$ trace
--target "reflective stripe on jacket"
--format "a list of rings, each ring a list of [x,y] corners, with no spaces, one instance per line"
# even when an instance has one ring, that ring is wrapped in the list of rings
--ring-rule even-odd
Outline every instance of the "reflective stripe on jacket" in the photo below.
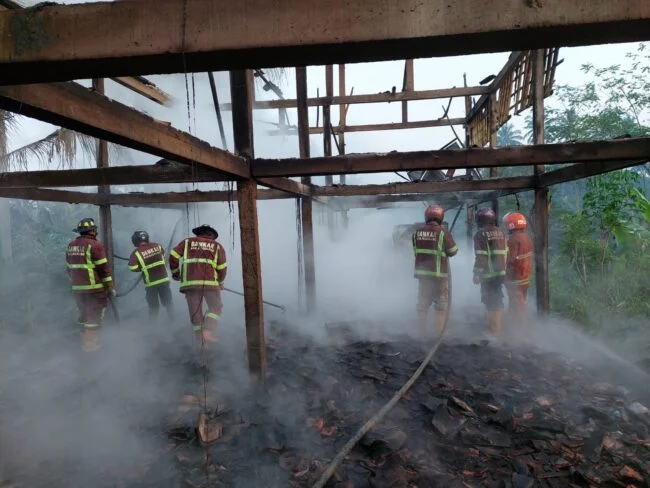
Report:
[[[110,270],[104,248],[102,244],[94,238],[87,236],[79,236],[68,245],[66,253],[66,259],[68,274],[71,280],[72,288],[74,292],[84,293],[95,292],[103,290],[106,284],[112,281]]]
[[[413,234],[412,239],[415,258],[415,278],[444,278],[448,277],[448,257],[454,256],[458,250],[451,233],[444,231],[439,224],[434,222],[424,225],[417,229]]]
[[[478,230],[474,237],[475,262],[474,267],[474,275],[478,276],[483,279],[505,276],[506,272],[506,264],[507,252],[506,237],[502,230],[495,225],[490,225]]]
[[[163,283],[170,282],[165,265],[165,261],[164,250],[160,244],[154,243],[142,243],[133,252],[130,257],[128,264],[130,270],[136,272],[141,271],[146,288],[147,287],[159,285]]]
[[[193,288],[218,287],[224,282],[227,272],[227,263],[225,250],[216,240],[205,237],[190,237],[180,243],[170,252],[169,265],[173,275],[180,275],[180,285],[181,291]]]
[[[509,235],[508,242],[508,250],[506,276],[507,283],[521,285],[529,284],[533,265],[533,242],[530,236],[524,230],[518,230]]]

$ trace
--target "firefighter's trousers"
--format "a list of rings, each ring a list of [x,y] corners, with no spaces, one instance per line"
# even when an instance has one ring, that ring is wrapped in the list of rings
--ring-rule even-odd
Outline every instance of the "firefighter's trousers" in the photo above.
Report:
[[[171,292],[169,283],[163,283],[158,285],[152,286],[146,288],[146,299],[148,306],[150,320],[157,319],[159,310],[161,302],[171,319],[173,316],[173,306]]]
[[[79,312],[79,322],[83,328],[81,337],[83,350],[89,352],[93,352],[99,349],[99,332],[108,303],[108,299],[105,290],[91,293],[75,293],[75,299]]]
[[[214,331],[220,319],[223,306],[221,298],[221,292],[218,288],[212,287],[206,287],[197,289],[189,289],[184,291],[188,306],[191,321],[194,332],[199,333],[204,329]],[[207,305],[207,313],[203,313],[203,300]]]
[[[435,310],[435,329],[437,334],[441,333],[445,323],[447,314],[449,294],[449,282],[448,278],[419,278],[419,283],[418,302],[417,307],[419,327],[422,338],[427,338],[429,335],[429,328],[427,325],[427,312],[433,303]]]
[[[506,289],[508,294],[509,304],[509,311],[513,319],[517,321],[518,325],[524,325],[526,321],[527,296],[529,287],[529,283],[523,284],[518,284],[506,283]]]

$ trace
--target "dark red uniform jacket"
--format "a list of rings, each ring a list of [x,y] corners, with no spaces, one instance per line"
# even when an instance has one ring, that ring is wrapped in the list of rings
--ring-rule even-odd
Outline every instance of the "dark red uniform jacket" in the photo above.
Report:
[[[205,237],[190,237],[181,242],[170,252],[169,265],[173,275],[180,277],[180,292],[190,289],[211,288],[218,288],[225,280],[227,272],[226,252],[216,240]]]
[[[507,244],[508,248],[506,279],[508,283],[520,285],[524,285],[529,284],[533,265],[533,242],[530,236],[523,230],[518,230],[509,235]]]
[[[506,272],[506,264],[507,252],[506,237],[502,230],[495,225],[490,225],[478,230],[474,237],[475,262],[474,267],[474,274],[484,279],[505,276]]]
[[[72,285],[72,290],[77,293],[91,293],[102,292],[104,288],[112,284],[112,278],[104,247],[99,241],[92,237],[88,236],[79,236],[68,245],[66,253],[66,259],[68,272]]]
[[[159,285],[170,281],[168,275],[165,265],[165,252],[161,245],[156,243],[151,242],[149,243],[141,243],[131,254],[128,264],[130,270],[136,272],[142,272],[144,282],[146,287]]]
[[[457,253],[458,249],[450,232],[446,231],[436,222],[423,225],[415,231],[412,238],[415,257],[415,278],[444,278],[448,277],[448,257],[454,256]]]

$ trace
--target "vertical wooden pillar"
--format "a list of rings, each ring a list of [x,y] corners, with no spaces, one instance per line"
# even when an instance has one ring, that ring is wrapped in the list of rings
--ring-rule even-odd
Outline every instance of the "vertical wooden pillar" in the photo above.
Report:
[[[402,92],[410,92],[414,90],[414,64],[412,59],[406,59],[405,64]],[[407,124],[408,120],[408,101],[402,101],[402,122]]]
[[[470,249],[470,244],[473,243],[473,228],[474,214],[475,206],[467,205],[466,233],[468,249]],[[464,101],[465,103],[465,121],[466,119],[465,128],[465,148],[471,148],[471,137],[468,125],[469,121],[468,119],[472,106],[472,101],[470,96],[466,96]],[[465,87],[467,87],[467,79],[465,73],[463,77]],[[472,172],[472,168],[467,168],[466,171],[468,175]]]
[[[496,92],[495,92],[490,95],[489,106],[489,148],[497,148],[498,117],[498,106]],[[497,199],[492,200],[492,208],[496,215],[498,223],[499,215],[499,204]],[[498,167],[491,167],[489,170],[489,175],[492,179],[498,177]]]
[[[254,180],[239,180],[237,184],[243,282],[248,363],[251,375],[263,383],[265,381],[267,368],[264,329],[261,265],[257,209],[257,186]],[[237,70],[230,72],[233,129],[235,149],[237,154],[250,159],[254,157],[252,110],[252,100],[253,82],[252,71]]]
[[[542,316],[547,315],[550,310],[549,273],[548,262],[548,234],[549,212],[549,195],[548,188],[535,187],[535,247],[536,301],[538,314]],[[533,76],[532,80],[533,90],[533,138],[535,144],[545,144],[544,121],[544,95],[545,49],[532,51]],[[534,172],[537,182],[539,175],[544,172],[544,165],[535,165]]]
[[[0,198],[0,246],[1,258],[4,263],[9,263],[13,261],[13,256],[11,214],[10,200],[6,198]],[[0,274],[0,280],[2,277],[1,272]]]
[[[339,123],[338,125],[341,129],[338,134],[339,150],[339,155],[343,155],[346,153],[345,140],[345,134],[344,127],[346,126],[347,110],[347,106],[344,104],[339,104]],[[346,77],[345,64],[339,64],[339,96],[346,96]],[[349,226],[348,211],[343,209],[341,213],[342,217],[343,230],[347,230]],[[346,185],[346,175],[342,174],[340,177],[340,185]]]
[[[100,239],[104,245],[106,250],[112,275],[115,275],[113,254],[114,254],[112,227],[112,214],[110,204],[104,204],[99,206],[100,227],[99,229]],[[104,140],[97,140],[96,161],[97,168],[109,168],[108,143]],[[97,93],[105,95],[105,86],[104,79],[92,79],[92,87]],[[98,188],[98,195],[104,195],[110,194],[110,186],[101,184]]]
[[[331,107],[330,102],[333,96],[333,65],[327,65],[325,73],[326,75],[326,96],[328,100],[323,107],[323,138],[324,156],[328,157],[332,155],[332,140]],[[331,240],[334,238],[334,215],[330,207],[325,208],[329,236]],[[328,174],[325,178],[325,186],[333,186],[333,176]]]
[[[301,202],[303,249],[306,302],[307,314],[315,312],[316,306],[315,264],[314,251],[313,226],[312,199],[309,197],[302,197]],[[296,67],[297,102],[299,147],[300,158],[310,158],[309,123],[307,101],[307,67]],[[302,183],[311,184],[311,177],[302,177]]]

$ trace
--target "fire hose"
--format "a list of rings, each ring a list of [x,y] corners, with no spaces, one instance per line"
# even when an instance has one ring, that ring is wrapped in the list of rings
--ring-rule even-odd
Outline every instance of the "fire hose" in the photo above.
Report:
[[[341,463],[360,440],[383,419],[388,412],[393,409],[398,402],[417,380],[428,365],[442,342],[447,327],[452,298],[452,290],[451,269],[449,266],[448,307],[448,311],[444,322],[443,327],[431,348],[422,362],[412,376],[378,412],[360,428],[358,432],[350,439],[336,456],[312,488],[323,488]]]

